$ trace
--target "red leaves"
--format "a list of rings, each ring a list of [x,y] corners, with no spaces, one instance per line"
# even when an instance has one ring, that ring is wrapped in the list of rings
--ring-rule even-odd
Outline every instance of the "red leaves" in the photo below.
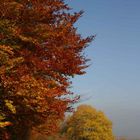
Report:
[[[67,109],[69,103],[75,103],[79,98],[70,99],[69,96],[64,95],[70,95],[68,89],[71,83],[70,84],[69,78],[76,74],[84,74],[83,69],[87,67],[86,64],[87,59],[83,56],[82,52],[84,49],[93,38],[94,37],[89,37],[84,39],[77,33],[76,29],[73,25],[78,19],[82,14],[82,12],[76,13],[74,14],[68,13],[69,7],[61,0],[5,0],[0,2],[0,8],[3,10],[0,14],[0,30],[0,45],[0,58],[4,58],[0,60],[0,81],[1,89],[3,89],[3,93],[1,99],[7,98],[12,101],[16,109],[16,114],[14,115],[6,113],[7,120],[11,120],[18,130],[17,124],[23,124],[25,121],[26,127],[30,128],[35,127],[42,123],[46,122],[50,125],[55,127],[48,132],[55,131],[56,127],[52,120],[58,120],[64,118],[64,113]],[[5,109],[1,111],[5,113]],[[61,97],[65,96],[64,98]]]

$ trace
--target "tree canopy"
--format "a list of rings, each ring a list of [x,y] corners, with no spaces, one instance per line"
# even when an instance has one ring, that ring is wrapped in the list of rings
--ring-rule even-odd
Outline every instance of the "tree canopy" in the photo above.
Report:
[[[73,114],[73,115],[69,117],[63,125],[62,129],[62,133],[66,134],[69,140],[114,140],[114,137],[112,131],[112,124],[110,120],[105,116],[103,112],[99,111],[98,111],[94,108],[88,105],[80,105],[77,109]]]
[[[0,131],[1,137],[9,137],[12,139],[26,139],[25,134],[28,129],[39,128],[38,126],[43,123],[47,123],[48,128],[45,134],[49,134],[57,129],[56,121],[64,117],[64,112],[70,109],[68,105],[77,99],[72,99],[64,95],[70,95],[71,93],[68,89],[71,83],[69,78],[77,74],[80,75],[86,73],[82,70],[88,66],[86,64],[87,60],[83,54],[83,50],[87,47],[89,42],[94,38],[92,37],[82,38],[80,34],[78,34],[74,24],[82,14],[84,12],[73,13],[69,12],[70,8],[63,0],[1,0],[0,4],[0,73]]]

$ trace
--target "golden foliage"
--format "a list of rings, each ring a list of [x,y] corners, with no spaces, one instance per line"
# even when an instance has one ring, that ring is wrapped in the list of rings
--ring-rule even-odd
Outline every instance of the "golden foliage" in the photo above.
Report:
[[[114,137],[112,131],[112,124],[110,120],[105,116],[103,112],[99,111],[98,111],[90,106],[86,105],[83,105],[79,106],[72,116],[69,117],[64,125],[63,132],[68,136],[69,140],[82,140],[80,139],[89,140],[114,140]]]

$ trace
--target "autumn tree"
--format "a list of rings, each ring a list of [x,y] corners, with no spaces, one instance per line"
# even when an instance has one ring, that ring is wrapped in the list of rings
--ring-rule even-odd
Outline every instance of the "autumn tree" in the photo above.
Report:
[[[70,77],[76,75],[80,75],[85,73],[83,69],[87,67],[86,63],[87,61],[83,54],[83,50],[87,47],[89,42],[94,38],[92,37],[82,38],[80,34],[77,33],[76,29],[73,25],[83,13],[83,12],[74,13],[72,14],[68,5],[62,0],[0,0],[0,72],[0,117],[1,117],[0,121],[2,125],[0,125],[0,135],[5,139],[2,134],[5,133],[11,139],[26,140],[29,132],[33,129],[37,129],[39,132],[39,126],[45,122],[47,124],[47,128],[46,134],[50,134],[57,129],[57,120],[62,119],[65,111],[70,110],[70,103],[75,102],[78,98],[71,99],[69,95],[73,94],[69,91],[70,81]],[[8,125],[5,123],[8,122]]]
[[[114,137],[112,131],[112,124],[110,120],[105,116],[103,112],[99,111],[98,111],[94,108],[90,106],[86,105],[80,105],[77,109],[73,114],[73,115],[69,117],[63,125],[62,129],[62,133],[67,135],[68,139],[69,140],[114,140]]]

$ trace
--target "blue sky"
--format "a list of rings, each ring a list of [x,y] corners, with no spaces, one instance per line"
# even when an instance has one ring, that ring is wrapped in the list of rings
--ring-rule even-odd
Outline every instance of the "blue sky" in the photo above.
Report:
[[[84,36],[95,34],[97,35],[95,39],[86,50],[86,54],[91,60],[91,66],[86,70],[87,74],[83,76],[78,76],[73,79],[73,86],[72,90],[77,93],[81,95],[81,99],[90,97],[91,98],[81,103],[90,104],[99,109],[103,110],[110,119],[112,120],[114,133],[117,135],[121,135],[133,137],[140,137],[140,132],[139,134],[140,126],[140,1],[138,0],[76,0],[78,1],[69,0],[65,1],[72,7],[74,11],[84,10],[85,12],[83,16],[75,25],[78,29],[78,32]]]

